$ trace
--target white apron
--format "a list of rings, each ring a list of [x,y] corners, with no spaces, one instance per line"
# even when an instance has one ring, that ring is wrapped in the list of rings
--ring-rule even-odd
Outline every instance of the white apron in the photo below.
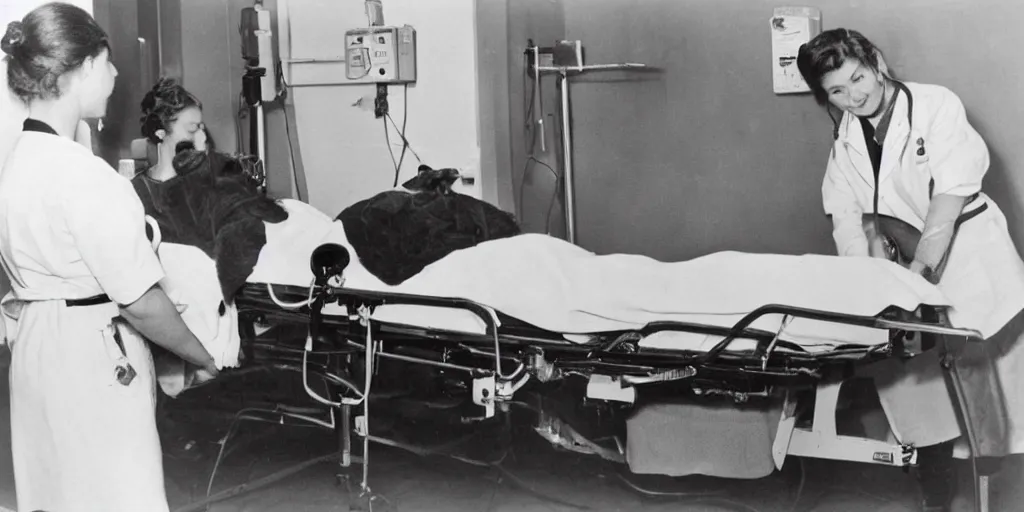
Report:
[[[15,482],[20,510],[58,512],[167,512],[160,445],[155,422],[155,381],[152,358],[146,345],[129,326],[120,332],[127,358],[138,375],[126,386],[116,380],[115,369],[122,355],[110,329],[111,319],[120,313],[114,302],[68,307],[64,299],[82,299],[104,294],[117,303],[131,304],[164,275],[145,235],[142,206],[128,181],[82,146],[51,133],[30,130],[21,135],[0,173],[0,259],[13,289],[3,300],[3,311],[12,357],[10,374],[12,439]]]
[[[114,304],[68,307],[60,300],[27,303],[20,312],[17,339],[13,344],[10,376],[13,456],[19,511],[166,511],[160,444],[155,423],[155,381],[152,358],[143,340],[129,327],[120,330],[128,360],[138,374],[127,387],[118,382],[114,373],[121,353],[108,326],[118,311]]]
[[[987,210],[962,224],[953,245],[944,274],[938,286],[954,304],[949,319],[954,326],[977,329],[1003,353],[997,364],[1010,420],[1010,452],[1024,453],[1024,366],[1024,345],[1010,323],[1024,308],[1024,265],[1011,240],[1003,211],[980,189],[991,160],[986,143],[968,122],[961,100],[951,91],[941,86],[907,83],[913,98],[913,126],[908,121],[908,103],[905,94],[899,94],[885,141],[879,178],[879,213],[896,217],[923,231],[930,200],[929,186],[934,184],[934,194],[950,194],[966,197],[976,193],[979,197],[964,208],[967,213],[987,204]],[[942,442],[960,434],[942,374],[929,359],[908,363],[886,362],[874,370],[883,406],[898,433],[920,446]],[[839,255],[867,256],[867,242],[862,227],[861,214],[873,212],[874,176],[860,124],[851,114],[845,114],[840,124],[839,135],[829,159],[822,190],[825,212],[833,217],[834,235]],[[902,366],[902,373],[891,374]]]

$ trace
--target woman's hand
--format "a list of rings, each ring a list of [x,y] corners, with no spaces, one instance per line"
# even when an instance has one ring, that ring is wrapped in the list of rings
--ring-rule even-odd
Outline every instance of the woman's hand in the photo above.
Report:
[[[205,152],[208,148],[207,147],[207,142],[208,138],[205,129],[199,129],[195,134],[192,140],[194,146],[197,151]]]
[[[917,260],[915,260],[910,263],[909,270],[917,274],[923,275],[926,270],[927,270],[928,266],[924,263]]]
[[[869,234],[868,237],[868,245],[869,255],[873,258],[889,259],[889,255],[887,250],[885,241],[882,237]]]
[[[207,364],[195,371],[195,384],[201,384],[212,380],[219,376],[219,371],[212,357]]]
[[[935,270],[927,264],[914,259],[909,266],[910,271],[920,275],[931,284],[938,285],[938,280],[940,276],[935,276]]]

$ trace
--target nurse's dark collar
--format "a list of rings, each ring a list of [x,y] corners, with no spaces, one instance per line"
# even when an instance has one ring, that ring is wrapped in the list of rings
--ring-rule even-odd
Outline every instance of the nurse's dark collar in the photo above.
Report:
[[[31,131],[51,134],[59,136],[59,135],[51,126],[46,123],[36,119],[28,118],[23,122],[23,131]]]

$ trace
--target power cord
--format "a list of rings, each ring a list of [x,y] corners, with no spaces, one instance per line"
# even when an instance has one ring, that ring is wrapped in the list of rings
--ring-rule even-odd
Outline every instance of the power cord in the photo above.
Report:
[[[524,148],[526,155],[526,161],[524,165],[519,186],[516,211],[518,216],[523,217],[523,194],[527,177],[530,170],[531,163],[536,163],[548,169],[554,178],[554,185],[546,212],[544,232],[550,235],[551,216],[556,199],[561,186],[561,179],[558,173],[549,165],[537,159],[534,153],[536,144],[534,128],[531,118],[535,96],[541,93],[534,84],[530,89],[528,108],[524,103]],[[524,53],[523,62],[523,91],[527,88],[527,80],[528,58]],[[526,101],[526,95],[523,100]]]
[[[404,126],[399,134],[403,141],[405,145],[413,156],[416,158],[417,162],[422,163],[422,160],[412,147],[404,135]],[[397,130],[399,130],[397,125],[393,119],[389,114],[387,117],[395,128]]]
[[[405,138],[405,133],[408,117],[408,85],[404,83],[403,90],[403,120],[402,127],[399,133],[403,141],[403,146],[401,155],[398,161],[393,187],[397,187],[400,170],[404,161],[406,150],[410,146]],[[388,119],[390,120],[390,114],[388,114]],[[389,151],[391,150],[390,143],[389,145]]]
[[[390,114],[386,113],[383,118],[385,134],[385,141],[395,169],[395,173],[393,183],[393,187],[397,187],[401,170],[407,150],[415,157],[418,162],[422,164],[422,160],[412,147],[405,135],[408,118],[408,84],[404,84],[403,95],[404,106],[403,119],[401,129]],[[389,121],[398,133],[403,143],[400,157],[396,160],[391,143],[388,123]]]
[[[236,136],[236,152],[240,153],[244,153],[244,140],[242,132],[243,130],[243,122],[248,116],[248,109],[245,104],[244,93],[240,91],[238,97],[238,107],[235,118]]]
[[[392,148],[389,133],[388,122],[387,118],[382,118],[386,145],[394,167],[394,173],[393,188],[397,187],[400,170],[400,164],[396,161],[393,149]],[[403,147],[403,153],[404,151],[404,145]]]
[[[302,196],[302,187],[299,186],[298,173],[292,140],[289,117],[287,111],[286,100],[290,86],[285,79],[283,71],[283,66],[281,62],[276,62],[276,71],[277,79],[281,85],[281,90],[276,99],[280,101],[283,111],[287,142],[292,171],[292,177],[295,183],[297,199],[300,201],[306,201]]]

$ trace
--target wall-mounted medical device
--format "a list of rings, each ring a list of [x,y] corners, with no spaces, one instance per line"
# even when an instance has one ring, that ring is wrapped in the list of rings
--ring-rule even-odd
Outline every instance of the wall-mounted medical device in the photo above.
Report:
[[[243,8],[241,13],[240,34],[242,41],[242,56],[249,79],[258,79],[259,87],[250,89],[259,97],[246,98],[252,103],[274,101],[278,95],[273,48],[271,25],[271,12],[258,4],[252,7]]]
[[[416,82],[416,32],[412,26],[406,25],[398,27],[370,27],[350,30],[345,33],[345,60],[346,78],[351,84],[376,83],[400,84]]]
[[[770,22],[772,49],[772,63],[773,89],[776,94],[799,93],[810,92],[809,88],[799,72],[796,61],[800,46],[808,42],[821,32],[821,13],[819,9],[811,7],[776,7]]]

